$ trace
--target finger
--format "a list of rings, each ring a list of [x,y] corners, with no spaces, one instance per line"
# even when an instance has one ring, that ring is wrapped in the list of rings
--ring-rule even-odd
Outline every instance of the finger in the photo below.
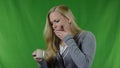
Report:
[[[40,58],[34,57],[34,60],[38,62],[42,61],[42,58]]]
[[[55,34],[58,35],[58,36],[63,34],[65,32],[63,31],[56,31]]]
[[[58,35],[61,35],[65,32],[63,31],[56,31],[55,33]]]
[[[36,49],[32,54],[33,57],[36,56]]]
[[[65,31],[63,31],[56,31],[54,32],[61,33]]]
[[[43,59],[37,56],[32,57],[36,60]]]
[[[57,36],[59,32],[55,31],[55,33]]]
[[[38,62],[40,62],[44,59],[40,58],[36,58],[37,63]]]
[[[37,55],[37,51],[41,49],[36,49],[32,54],[32,56],[36,56]]]
[[[43,51],[38,49],[36,53],[36,57],[39,58],[41,55],[41,51]]]

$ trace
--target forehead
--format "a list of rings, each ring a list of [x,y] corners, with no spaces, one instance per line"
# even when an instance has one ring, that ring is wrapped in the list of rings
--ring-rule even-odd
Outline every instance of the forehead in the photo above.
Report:
[[[62,15],[60,13],[55,11],[55,12],[50,13],[49,17],[51,21],[62,17]]]

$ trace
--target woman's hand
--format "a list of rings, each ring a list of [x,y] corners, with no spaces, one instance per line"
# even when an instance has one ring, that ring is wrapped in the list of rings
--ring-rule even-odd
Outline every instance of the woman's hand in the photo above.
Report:
[[[35,61],[37,61],[39,64],[43,59],[44,57],[43,52],[44,54],[43,50],[39,49],[36,49],[32,54],[33,57]]]
[[[69,34],[72,34],[71,30],[70,25],[69,23],[65,23],[63,26],[64,31],[54,31],[58,38],[59,37],[62,41],[63,39],[63,38]]]

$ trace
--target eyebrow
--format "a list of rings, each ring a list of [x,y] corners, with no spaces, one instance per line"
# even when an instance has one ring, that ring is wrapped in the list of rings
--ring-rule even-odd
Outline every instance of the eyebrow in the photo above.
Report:
[[[59,20],[61,19],[56,19],[52,21],[49,21],[52,23],[58,20]]]

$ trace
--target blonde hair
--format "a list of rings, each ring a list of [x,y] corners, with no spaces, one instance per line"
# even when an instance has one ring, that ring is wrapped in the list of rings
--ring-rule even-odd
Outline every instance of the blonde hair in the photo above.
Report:
[[[50,23],[50,21],[49,17],[50,13],[54,12],[55,11],[59,12],[59,13],[65,17],[70,20],[71,26],[70,25],[71,29],[71,30],[74,35],[79,32],[81,32],[81,30],[77,25],[75,21],[75,19],[70,9],[67,7],[63,5],[58,5],[60,6],[56,6],[50,9],[50,12],[49,10],[48,14],[46,18],[46,22],[45,26],[44,33],[45,38],[47,47],[46,52],[46,61],[48,61],[52,59],[52,58],[56,56],[56,52],[57,53],[59,49],[59,45],[61,40],[57,37],[56,36],[53,31],[52,26]]]

